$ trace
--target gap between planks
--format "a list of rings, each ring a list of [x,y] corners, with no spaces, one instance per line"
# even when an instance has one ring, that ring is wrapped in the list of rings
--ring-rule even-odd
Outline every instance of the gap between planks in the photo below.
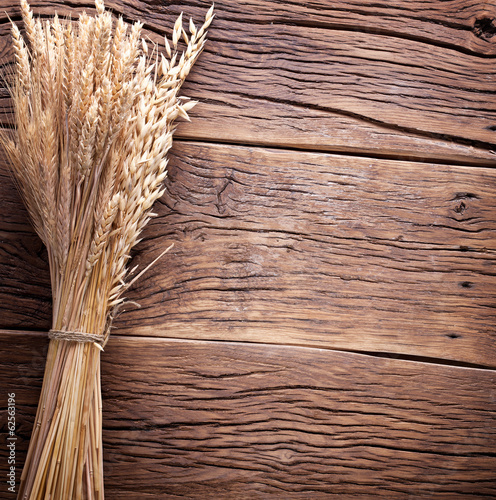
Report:
[[[167,342],[199,345],[200,344],[208,345],[217,344],[236,346],[256,346],[261,348],[266,347],[285,349],[289,348],[302,350],[325,351],[355,355],[373,358],[389,359],[411,363],[419,363],[431,365],[444,366],[452,368],[484,370],[482,371],[491,372],[496,371],[496,367],[448,359],[425,356],[417,356],[391,352],[383,352],[365,351],[342,348],[315,346],[310,345],[286,344],[266,342],[226,340],[212,339],[213,340],[197,339],[193,339],[174,337],[158,337],[146,335],[141,336],[137,336],[115,333],[111,334],[110,342],[114,339],[127,340],[139,342]],[[21,335],[23,334],[40,337],[47,337],[47,333],[43,330],[0,329],[0,335]]]

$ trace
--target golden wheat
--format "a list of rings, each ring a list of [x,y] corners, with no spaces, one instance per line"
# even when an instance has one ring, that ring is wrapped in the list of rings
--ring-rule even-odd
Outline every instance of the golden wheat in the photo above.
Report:
[[[20,485],[19,498],[26,499],[103,499],[103,464],[101,426],[100,353],[108,339],[111,321],[123,300],[122,294],[130,284],[125,282],[131,248],[139,241],[140,234],[152,215],[151,206],[163,193],[163,182],[167,174],[167,153],[172,144],[173,122],[178,116],[189,120],[188,113],[196,103],[178,96],[178,91],[205,45],[207,29],[213,18],[213,5],[199,29],[190,19],[188,34],[183,26],[181,13],[174,26],[171,44],[164,38],[166,56],[159,56],[157,46],[150,49],[141,36],[142,23],[127,24],[121,17],[114,21],[101,0],[96,0],[96,17],[80,14],[78,23],[54,17],[50,22],[35,19],[26,0],[21,0],[21,11],[25,29],[25,41],[16,25],[12,26],[15,70],[10,88],[14,111],[14,132],[0,134],[0,140],[11,163],[13,175],[37,232],[47,248],[50,266],[53,302],[53,318],[44,381],[34,428]]]

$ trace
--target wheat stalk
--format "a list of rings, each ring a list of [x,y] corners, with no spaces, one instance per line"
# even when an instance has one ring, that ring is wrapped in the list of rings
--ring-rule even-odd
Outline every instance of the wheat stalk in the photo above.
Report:
[[[21,0],[21,11],[25,29],[25,40],[16,25],[12,25],[15,70],[10,88],[14,111],[14,131],[0,133],[0,140],[10,161],[14,178],[37,232],[47,248],[50,266],[53,303],[52,329],[43,386],[18,497],[22,499],[103,499],[103,464],[101,426],[100,354],[108,338],[110,324],[129,284],[125,282],[130,252],[150,218],[153,204],[163,193],[163,182],[167,174],[167,153],[171,146],[175,118],[189,119],[188,112],[197,103],[178,96],[178,91],[205,45],[207,30],[213,18],[213,5],[199,29],[190,19],[188,34],[182,24],[182,13],[175,23],[171,41],[164,39],[166,54],[159,57],[157,47],[150,49],[141,36],[142,23],[127,24],[121,17],[115,21],[100,0],[96,0],[96,17],[81,14],[78,21],[61,20],[56,16],[50,21],[35,19],[26,0]]]

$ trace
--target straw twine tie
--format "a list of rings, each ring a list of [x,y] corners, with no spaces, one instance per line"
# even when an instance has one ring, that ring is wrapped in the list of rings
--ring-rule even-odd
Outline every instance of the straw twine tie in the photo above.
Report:
[[[84,332],[57,330],[51,329],[48,333],[49,339],[54,340],[59,340],[74,341],[82,343],[88,342],[93,343],[101,350],[103,351],[102,343],[105,339],[100,335]]]

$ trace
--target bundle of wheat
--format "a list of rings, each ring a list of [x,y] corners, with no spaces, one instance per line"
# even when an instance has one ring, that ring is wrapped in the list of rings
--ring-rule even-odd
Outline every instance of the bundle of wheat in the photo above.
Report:
[[[15,23],[12,27],[15,62],[10,87],[14,111],[14,128],[1,134],[1,140],[12,166],[12,171],[35,228],[48,250],[53,298],[53,323],[42,392],[19,491],[19,499],[103,498],[103,471],[100,375],[100,353],[108,339],[110,324],[129,284],[125,282],[130,252],[150,218],[152,205],[162,194],[167,165],[166,155],[172,144],[173,122],[179,116],[189,119],[187,113],[196,103],[178,96],[178,91],[204,46],[207,29],[213,18],[213,7],[207,12],[204,24],[199,29],[190,20],[188,36],[182,24],[182,14],[175,22],[171,44],[165,37],[165,57],[141,38],[142,23],[127,24],[120,18],[115,22],[101,0],[96,1],[96,17],[81,14],[77,23],[55,17],[50,21],[35,20],[26,0],[21,0],[26,43]],[[177,45],[184,42],[186,48],[179,54]]]

